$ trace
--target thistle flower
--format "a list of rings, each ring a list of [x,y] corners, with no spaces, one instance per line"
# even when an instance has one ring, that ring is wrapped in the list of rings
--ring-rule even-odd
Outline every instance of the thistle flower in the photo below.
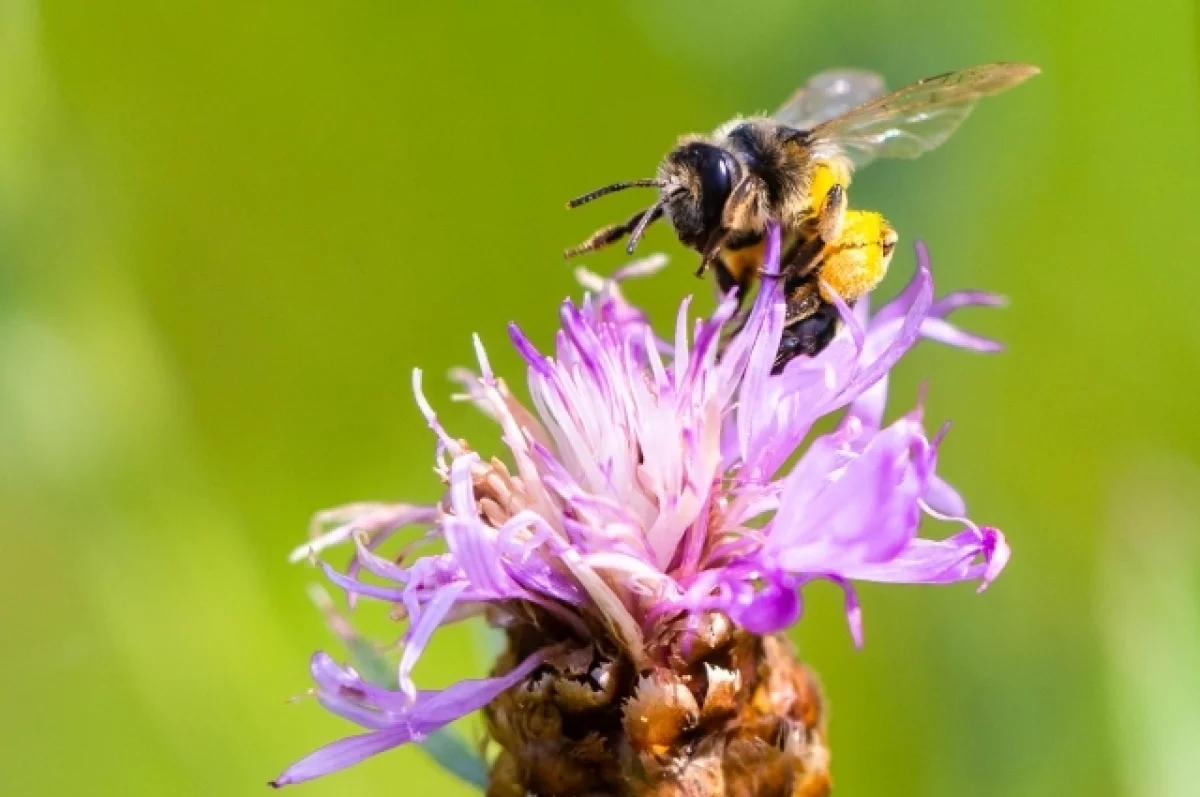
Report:
[[[623,298],[621,282],[659,268],[660,261],[637,264],[606,280],[584,276],[592,295],[563,305],[553,355],[544,354],[513,324],[511,340],[526,363],[530,405],[522,404],[492,370],[479,338],[474,339],[479,374],[458,373],[470,400],[499,424],[508,456],[486,459],[444,429],[414,372],[415,398],[436,438],[436,469],[447,489],[438,506],[360,504],[320,518],[334,527],[298,550],[294,558],[314,558],[336,543],[351,542],[357,550],[346,573],[320,562],[329,579],[350,595],[389,602],[407,622],[396,691],[378,688],[319,652],[311,664],[319,701],[369,732],[331,744],[289,768],[274,786],[315,778],[430,733],[463,715],[483,708],[489,737],[500,748],[491,770],[489,794],[825,794],[830,786],[824,720],[815,679],[797,660],[782,633],[802,615],[800,588],[821,578],[841,587],[852,637],[861,645],[862,624],[853,581],[937,584],[974,579],[983,590],[1009,558],[1002,534],[966,520],[964,502],[934,470],[945,427],[931,438],[924,429],[920,407],[889,424],[883,423],[889,369],[922,337],[981,352],[999,348],[946,320],[959,307],[997,303],[987,294],[957,293],[934,302],[927,252],[918,244],[916,275],[896,299],[870,315],[866,301],[841,309],[845,327],[821,356],[793,360],[778,376],[771,373],[785,323],[780,280],[765,279],[741,331],[721,340],[737,304],[728,296],[711,317],[690,323],[689,301],[682,302],[672,342],[658,339],[643,313]],[[416,690],[411,673],[434,632],[445,624],[480,614],[505,632],[508,647],[490,677],[431,692]],[[394,559],[378,555],[379,545],[413,525],[426,529]],[[952,525],[957,532],[937,540],[917,536],[924,516]],[[806,443],[818,419],[840,412],[837,428]],[[767,271],[778,269],[779,234],[768,236]],[[444,542],[445,552],[414,556],[415,548]]]

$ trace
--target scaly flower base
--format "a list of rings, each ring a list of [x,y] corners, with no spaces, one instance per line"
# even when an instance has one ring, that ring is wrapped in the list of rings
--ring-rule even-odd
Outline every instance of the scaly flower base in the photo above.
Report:
[[[522,682],[495,701],[484,712],[490,737],[503,749],[491,770],[488,797],[561,797],[581,795],[592,797],[723,797],[820,797],[830,793],[829,757],[820,690],[812,673],[798,660],[784,635],[756,636],[734,627],[723,614],[706,615],[697,633],[675,626],[648,649],[656,665],[639,674],[629,660],[590,644],[565,646]],[[509,632],[510,646],[493,675],[501,676],[546,644],[546,638],[527,625]]]

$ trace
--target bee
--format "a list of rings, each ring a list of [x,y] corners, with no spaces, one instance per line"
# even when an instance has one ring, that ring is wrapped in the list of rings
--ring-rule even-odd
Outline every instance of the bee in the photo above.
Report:
[[[851,305],[875,288],[884,276],[899,236],[879,213],[849,209],[847,191],[854,170],[878,158],[915,158],[941,145],[967,117],[981,98],[1003,92],[1039,73],[1038,67],[1015,63],[994,63],[929,77],[888,94],[881,76],[860,70],[832,70],[814,76],[770,116],[735,118],[709,136],[685,135],[660,164],[655,178],[610,184],[569,201],[571,209],[628,187],[658,188],[658,200],[623,222],[600,229],[582,244],[564,252],[569,257],[601,248],[628,237],[627,252],[632,254],[649,225],[666,217],[682,244],[701,253],[698,277],[712,266],[721,292],[736,288],[741,302],[762,270],[767,223],[779,222],[785,237],[779,269],[787,299],[786,329],[776,362],[777,371],[795,356],[819,354],[834,337],[840,317],[834,296]]]

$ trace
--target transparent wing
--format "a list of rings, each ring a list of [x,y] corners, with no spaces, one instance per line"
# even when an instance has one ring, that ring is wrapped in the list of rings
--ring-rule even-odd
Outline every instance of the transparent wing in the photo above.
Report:
[[[886,89],[884,79],[877,74],[865,71],[848,69],[838,69],[820,73],[814,76],[791,96],[771,118],[785,125],[803,130],[807,130],[844,114],[856,107],[883,95]]]
[[[1040,69],[1026,64],[998,63],[970,68],[925,79],[857,107],[814,128],[812,134],[815,146],[832,145],[845,154],[859,167],[877,158],[914,158],[942,144],[971,112],[979,99],[1004,91],[1037,74]]]

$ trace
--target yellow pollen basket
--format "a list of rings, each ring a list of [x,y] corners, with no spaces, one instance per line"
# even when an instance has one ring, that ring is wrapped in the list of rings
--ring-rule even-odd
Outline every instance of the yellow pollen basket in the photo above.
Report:
[[[886,274],[892,251],[896,241],[896,233],[882,215],[875,212],[851,210],[846,213],[845,225],[840,240],[826,248],[825,263],[821,271],[820,295],[827,301],[832,301],[831,291],[846,301],[853,301],[874,289]]]

